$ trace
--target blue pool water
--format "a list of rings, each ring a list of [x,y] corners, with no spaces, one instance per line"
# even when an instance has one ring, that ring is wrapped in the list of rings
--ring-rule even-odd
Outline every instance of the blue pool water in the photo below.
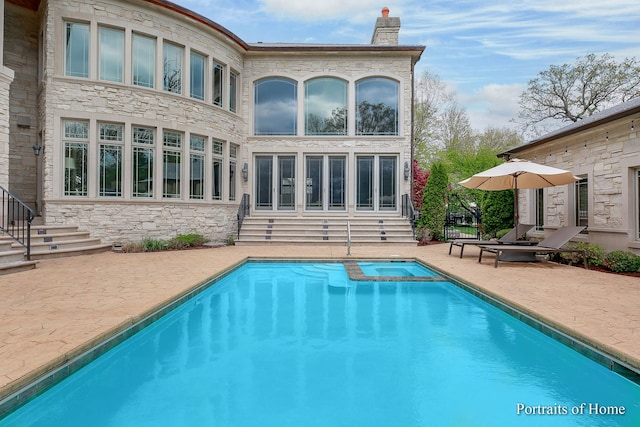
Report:
[[[279,263],[249,263],[228,275],[203,292],[0,421],[0,426],[298,426],[635,426],[640,425],[640,387],[448,282],[350,282],[342,264]],[[614,408],[619,413],[624,408],[625,415],[610,415]]]
[[[436,276],[437,274],[432,270],[416,262],[396,261],[389,261],[385,262],[357,262],[362,271],[367,276],[386,276],[425,277]]]

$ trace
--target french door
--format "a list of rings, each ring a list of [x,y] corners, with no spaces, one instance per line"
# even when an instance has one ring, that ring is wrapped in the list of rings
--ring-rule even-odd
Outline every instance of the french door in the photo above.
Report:
[[[356,157],[356,211],[391,211],[397,209],[397,196],[398,192],[397,169],[397,156],[373,155],[360,155]]]
[[[310,211],[346,211],[346,156],[318,155],[307,155],[305,159],[305,210]]]
[[[296,195],[295,186],[295,156],[289,155],[263,155],[255,157],[255,210],[274,210],[289,211],[295,209],[295,199]]]

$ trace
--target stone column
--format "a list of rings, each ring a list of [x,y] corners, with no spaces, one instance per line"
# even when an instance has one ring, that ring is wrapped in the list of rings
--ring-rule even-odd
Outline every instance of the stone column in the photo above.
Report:
[[[9,191],[9,97],[9,89],[14,77],[14,71],[0,64],[0,185]]]

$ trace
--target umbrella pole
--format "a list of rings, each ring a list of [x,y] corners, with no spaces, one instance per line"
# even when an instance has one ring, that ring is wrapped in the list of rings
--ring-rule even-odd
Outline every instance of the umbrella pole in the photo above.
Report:
[[[515,225],[514,223],[516,234],[516,240],[520,240],[520,236],[518,232],[519,217],[518,202],[518,177],[519,176],[515,175],[514,184],[515,188],[514,189],[514,213]]]

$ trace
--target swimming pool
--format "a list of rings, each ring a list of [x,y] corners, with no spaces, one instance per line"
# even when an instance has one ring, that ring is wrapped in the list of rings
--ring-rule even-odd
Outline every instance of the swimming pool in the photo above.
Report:
[[[127,426],[221,425],[302,426],[523,425],[637,425],[640,420],[640,387],[447,281],[401,282],[352,281],[342,263],[247,263],[192,299],[0,421],[0,426],[56,425]]]

